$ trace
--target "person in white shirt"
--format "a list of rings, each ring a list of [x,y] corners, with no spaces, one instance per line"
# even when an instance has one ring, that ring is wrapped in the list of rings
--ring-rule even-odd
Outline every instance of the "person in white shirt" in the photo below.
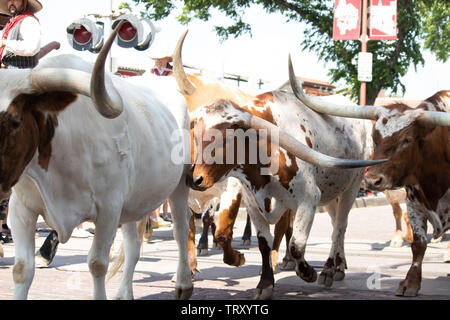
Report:
[[[8,14],[12,16],[4,28],[0,40],[0,55],[2,68],[33,68],[37,65],[39,60],[38,56],[41,44],[41,30],[39,21],[34,14],[42,9],[42,4],[37,0],[0,0],[0,12]]]

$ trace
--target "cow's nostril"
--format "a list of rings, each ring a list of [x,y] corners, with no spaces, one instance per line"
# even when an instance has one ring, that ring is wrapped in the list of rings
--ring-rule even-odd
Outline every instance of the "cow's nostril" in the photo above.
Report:
[[[203,181],[203,177],[201,176],[197,177],[194,177],[194,185],[198,187],[200,187],[202,185]]]
[[[376,186],[382,185],[381,184],[383,179],[382,178],[381,176],[380,178],[375,181],[374,184]]]

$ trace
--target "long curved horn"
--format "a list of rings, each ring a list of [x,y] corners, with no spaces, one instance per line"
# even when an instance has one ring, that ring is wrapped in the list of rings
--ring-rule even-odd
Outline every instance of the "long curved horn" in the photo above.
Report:
[[[420,117],[419,121],[429,124],[437,126],[450,126],[450,113],[446,112],[430,111],[424,111],[424,112]]]
[[[275,138],[278,136],[278,145],[282,147],[300,159],[317,166],[328,168],[355,168],[371,166],[382,163],[387,161],[387,159],[377,160],[352,160],[336,158],[323,154],[308,147],[301,143],[295,138],[279,129],[278,127],[263,119],[255,116],[250,116],[249,123],[252,128],[258,130],[263,129],[267,130],[268,137]]]
[[[183,67],[181,55],[182,47],[186,36],[189,30],[186,30],[182,35],[178,41],[175,49],[173,55],[173,69],[175,78],[178,85],[183,94],[190,95],[194,94],[195,87],[188,79]]]
[[[382,107],[371,106],[337,105],[325,102],[314,101],[305,94],[294,72],[290,54],[288,59],[289,69],[289,79],[293,91],[296,97],[308,107],[320,113],[337,116],[363,119],[376,120],[382,111]],[[450,113],[433,111],[424,111],[423,115],[420,117],[420,121],[437,126],[450,126]]]
[[[107,118],[115,118],[123,111],[123,103],[120,95],[114,87],[109,77],[107,77],[107,82],[105,86],[104,62],[117,32],[123,22],[121,22],[105,44],[97,59],[92,76],[87,72],[79,70],[64,68],[50,68],[34,69],[30,71],[29,78],[32,86],[36,92],[63,91],[78,93],[86,96],[91,97],[98,112]]]
[[[32,70],[29,75],[30,82],[35,91],[41,93],[51,91],[65,91],[77,93],[90,97],[90,90],[89,85],[91,74],[83,71],[65,68],[41,68],[43,69]]]
[[[107,118],[114,118],[120,115],[123,110],[123,103],[120,94],[115,89],[113,84],[109,85],[107,91],[105,84],[105,62],[113,42],[118,32],[126,21],[122,19],[111,34],[98,55],[93,70],[92,76],[90,82],[90,87],[91,97],[98,112]],[[110,80],[109,77],[106,79]]]
[[[362,106],[364,107],[353,105],[337,105],[321,101],[314,101],[309,97],[305,94],[299,81],[296,77],[294,72],[290,54],[288,59],[289,69],[289,78],[292,89],[296,97],[303,103],[310,108],[320,113],[337,116],[362,119],[376,120],[378,116],[378,111],[377,107],[373,106]]]

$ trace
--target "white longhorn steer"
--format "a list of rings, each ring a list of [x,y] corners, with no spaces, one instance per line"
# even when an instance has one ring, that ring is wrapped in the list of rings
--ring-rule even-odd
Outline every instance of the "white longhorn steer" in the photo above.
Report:
[[[117,298],[133,299],[132,278],[139,255],[140,244],[135,223],[169,198],[174,221],[174,235],[179,248],[178,272],[175,294],[175,298],[189,298],[193,289],[187,255],[188,218],[186,173],[190,165],[190,144],[185,142],[184,160],[173,161],[172,151],[180,148],[181,143],[171,138],[175,130],[189,130],[187,105],[174,80],[160,78],[151,83],[140,84],[105,73],[104,62],[120,24],[104,46],[94,66],[72,55],[63,55],[45,59],[34,70],[0,70],[0,156],[1,161],[0,182],[3,192],[13,188],[10,203],[11,230],[15,241],[15,263],[13,269],[14,299],[26,299],[34,274],[35,225],[39,215],[57,232],[61,243],[67,242],[74,228],[84,221],[93,221],[97,229],[87,259],[93,279],[93,299],[106,299],[105,278],[109,261],[109,251],[118,227],[122,223],[125,252],[125,267]]]

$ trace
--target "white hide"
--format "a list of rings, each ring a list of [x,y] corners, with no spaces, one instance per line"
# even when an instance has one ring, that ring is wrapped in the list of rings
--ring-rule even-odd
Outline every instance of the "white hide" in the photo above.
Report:
[[[13,237],[16,241],[16,256],[24,257],[33,249],[19,243],[25,236],[20,228],[22,221],[30,218],[25,215],[42,215],[46,223],[57,232],[61,243],[67,242],[74,228],[84,221],[93,221],[96,225],[96,236],[102,244],[102,227],[111,233],[104,245],[111,241],[118,225],[142,219],[148,212],[157,208],[171,195],[180,202],[177,206],[179,224],[173,231],[178,234],[177,242],[187,250],[187,198],[188,189],[185,183],[185,175],[190,164],[190,141],[173,141],[172,134],[177,131],[190,129],[186,101],[179,92],[174,78],[138,77],[134,79],[126,79],[110,75],[123,100],[125,110],[116,119],[106,119],[97,112],[89,98],[81,95],[71,105],[58,115],[58,124],[52,142],[52,151],[48,170],[44,170],[37,162],[37,152],[25,169],[19,182],[14,186],[10,204],[11,208]],[[30,70],[1,70],[0,75],[2,90],[1,109],[4,110],[18,92],[30,92],[28,80],[18,81]],[[43,59],[36,69],[48,67],[76,69],[91,72],[92,65],[73,55],[62,55]],[[178,279],[177,287],[191,288],[190,273],[186,257],[180,256],[179,272],[183,273]],[[171,150],[181,145],[187,148],[182,162],[176,163],[171,160]],[[16,281],[15,298],[25,298],[28,290],[24,284]],[[105,298],[103,288],[94,287],[94,298]],[[12,84],[16,89],[4,88],[13,74],[17,76]],[[91,250],[89,259],[96,260],[96,250]],[[126,298],[130,298],[130,292],[126,290]]]

